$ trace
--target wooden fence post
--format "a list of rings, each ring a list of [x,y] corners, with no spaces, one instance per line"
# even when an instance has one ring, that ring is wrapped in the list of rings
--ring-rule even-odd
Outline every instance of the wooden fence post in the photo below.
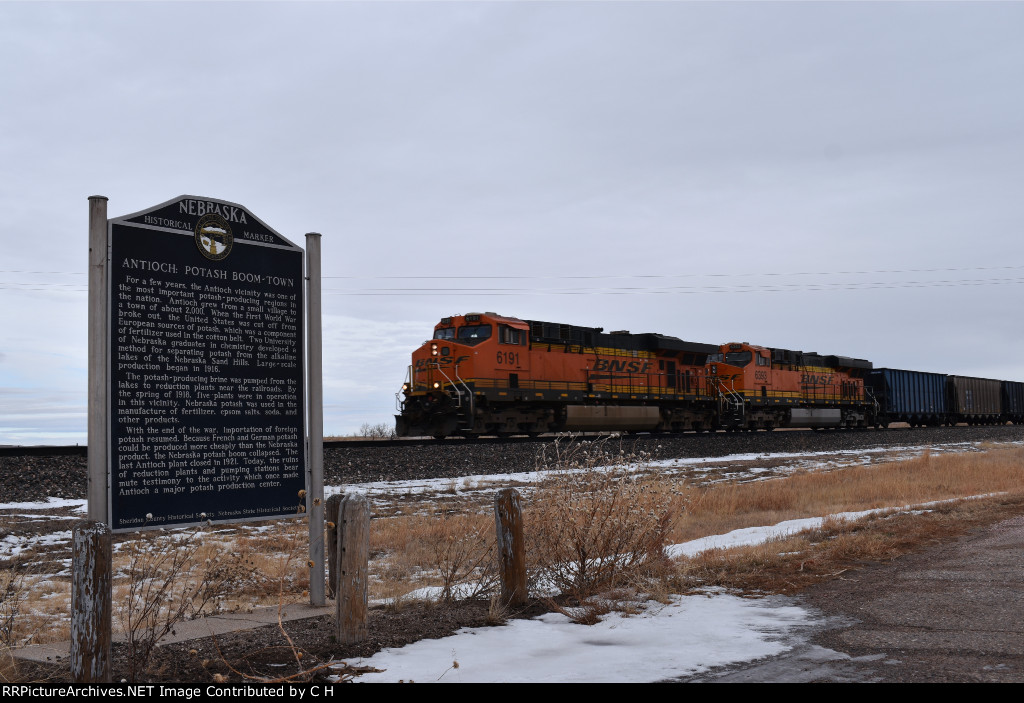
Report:
[[[328,568],[328,598],[335,598],[338,581],[338,559],[339,509],[343,494],[335,494],[326,499],[325,514]]]
[[[74,683],[110,683],[112,678],[111,654],[112,578],[112,533],[106,522],[86,521],[76,525],[73,531],[71,629],[71,672]]]
[[[497,543],[498,564],[501,581],[501,602],[508,606],[520,606],[526,603],[527,595],[527,585],[524,532],[520,496],[517,490],[509,488],[499,491],[494,502]]]
[[[337,522],[338,540],[337,563],[339,572],[336,590],[337,641],[341,644],[350,644],[364,641],[368,635],[367,619],[368,609],[368,569],[370,514],[368,501],[365,495],[350,495],[343,498],[340,503]]]

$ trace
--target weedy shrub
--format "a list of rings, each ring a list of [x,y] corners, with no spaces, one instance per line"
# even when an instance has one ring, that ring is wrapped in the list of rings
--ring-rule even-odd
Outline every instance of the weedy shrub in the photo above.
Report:
[[[17,681],[19,677],[17,663],[11,652],[16,643],[15,632],[15,626],[25,598],[24,585],[24,573],[19,564],[13,564],[0,571],[0,682],[8,683]]]
[[[493,517],[470,513],[431,512],[431,513],[389,520],[383,525],[386,529],[371,535],[371,543],[378,553],[388,553],[387,568],[391,581],[397,577],[409,584],[439,584],[439,601],[449,602],[460,599],[486,596],[494,589],[496,581],[495,533]]]
[[[250,579],[251,575],[243,560],[236,555],[217,555],[203,560],[200,555],[204,547],[205,532],[199,527],[188,530],[169,532],[162,530],[137,533],[123,543],[118,555],[125,563],[122,569],[128,584],[115,599],[115,612],[126,638],[129,649],[129,677],[136,682],[146,670],[152,654],[160,639],[172,632],[179,623],[218,611],[221,598],[229,594],[237,583]]]
[[[20,681],[19,669],[17,665],[17,661],[9,649],[0,645],[0,683],[15,683]]]
[[[493,521],[474,514],[441,515],[433,522],[430,536],[434,557],[432,565],[439,573],[442,584],[439,600],[450,602],[459,598],[471,598],[486,595],[494,588],[497,575],[495,566],[496,560],[496,538]]]
[[[300,594],[309,590],[309,568],[302,568],[308,558],[308,523],[304,520],[286,519],[267,524],[258,529],[242,530],[229,540],[227,546],[214,543],[210,549],[219,555],[224,549],[231,549],[244,569],[245,579],[235,584],[232,595],[237,599],[245,598],[249,607],[278,604],[284,592]],[[241,607],[241,600],[236,600],[236,607]]]
[[[0,648],[7,649],[13,648],[17,644],[15,640],[15,628],[22,605],[26,595],[24,591],[24,570],[17,564],[13,564],[0,571]]]
[[[686,493],[670,481],[636,472],[637,465],[648,458],[643,455],[630,455],[610,449],[606,443],[582,443],[566,446],[552,445],[545,470],[552,472],[537,487],[524,509],[528,556],[534,571],[535,581],[581,602],[601,592],[637,584],[666,571],[670,566],[664,552],[667,536],[685,507]]]
[[[510,610],[508,606],[504,604],[498,594],[494,593],[490,597],[486,623],[492,626],[502,625],[507,623],[510,616]]]

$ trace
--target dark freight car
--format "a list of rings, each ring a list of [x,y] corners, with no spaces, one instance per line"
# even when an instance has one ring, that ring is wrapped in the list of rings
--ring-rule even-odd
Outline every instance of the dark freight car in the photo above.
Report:
[[[1024,423],[1024,383],[1009,381],[1002,381],[1001,389],[1002,401],[1002,411],[1001,420],[1004,422],[1012,422],[1016,424]]]
[[[954,421],[972,424],[992,424],[999,421],[1001,414],[1001,382],[998,380],[959,376],[949,376],[948,381],[950,410]]]
[[[912,426],[927,425],[935,426],[943,424],[947,421],[949,413],[947,390],[947,376],[942,374],[885,368],[870,370],[865,377],[865,382],[879,405],[877,417],[879,424],[886,425],[892,422],[906,422]]]

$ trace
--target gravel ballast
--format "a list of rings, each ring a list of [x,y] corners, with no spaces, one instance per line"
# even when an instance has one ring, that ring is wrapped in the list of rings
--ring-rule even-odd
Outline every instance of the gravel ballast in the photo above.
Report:
[[[804,452],[833,452],[891,446],[924,446],[949,443],[1024,442],[1024,425],[1001,426],[839,431],[778,431],[772,432],[660,435],[639,435],[605,439],[607,449],[633,454],[643,453],[652,459],[659,459]],[[549,442],[523,442],[505,443],[450,440],[426,444],[397,441],[389,445],[364,446],[357,442],[333,442],[324,451],[324,480],[327,485],[343,485],[369,482],[432,478],[448,478],[535,470],[540,467],[540,455]],[[41,501],[49,497],[81,499],[86,497],[86,458],[73,455],[30,456],[16,454],[0,457],[0,494],[5,502]]]

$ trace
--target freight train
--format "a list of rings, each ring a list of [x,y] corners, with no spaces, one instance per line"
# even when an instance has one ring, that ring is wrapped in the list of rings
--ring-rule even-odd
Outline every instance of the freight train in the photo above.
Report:
[[[397,436],[503,436],[570,431],[599,432],[654,432],[768,430],[783,427],[822,428],[880,428],[899,421],[912,425],[995,424],[1024,422],[1024,383],[883,368],[877,369],[867,360],[737,343],[710,345],[652,333],[642,334],[514,318],[487,312],[445,317],[435,326],[432,338],[415,351],[397,402],[396,429]]]

